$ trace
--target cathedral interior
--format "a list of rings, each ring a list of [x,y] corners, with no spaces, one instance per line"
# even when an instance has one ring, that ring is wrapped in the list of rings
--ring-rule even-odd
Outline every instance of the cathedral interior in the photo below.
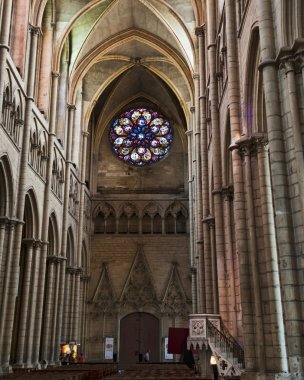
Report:
[[[0,377],[17,369],[40,369],[42,363],[50,367],[59,365],[63,347],[72,346],[91,362],[134,364],[149,350],[151,363],[174,363],[180,361],[180,354],[167,352],[168,332],[188,329],[187,348],[196,351],[201,374],[210,379],[210,357],[214,358],[221,378],[304,380],[304,2],[300,0],[0,0]]]

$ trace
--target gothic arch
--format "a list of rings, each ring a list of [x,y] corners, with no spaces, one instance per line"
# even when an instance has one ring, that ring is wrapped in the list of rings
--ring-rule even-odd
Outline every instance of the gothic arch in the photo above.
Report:
[[[67,266],[73,267],[76,266],[76,259],[75,244],[74,237],[72,229],[70,226],[67,232],[67,246],[66,250]]]
[[[59,233],[57,219],[55,213],[53,212],[50,216],[49,220],[48,239],[49,243],[48,248],[48,255],[50,255],[57,256],[59,252]]]
[[[231,142],[231,136],[230,117],[230,113],[229,109],[228,109],[226,114],[223,119],[226,120],[225,124],[224,137],[222,146],[223,168],[223,186],[228,186],[233,184],[232,169],[231,152],[229,148],[230,148]]]
[[[33,239],[33,238],[38,239],[39,235],[39,215],[36,196],[32,188],[27,193],[25,197],[24,216],[24,232],[23,234],[24,238]]]
[[[83,240],[82,244],[81,255],[81,267],[82,269],[85,274],[88,274],[89,270],[89,260],[88,253],[85,240],[84,242]]]
[[[10,217],[13,213],[13,199],[12,201],[13,193],[13,183],[12,179],[13,179],[10,162],[7,156],[3,155],[0,159],[0,215]]]

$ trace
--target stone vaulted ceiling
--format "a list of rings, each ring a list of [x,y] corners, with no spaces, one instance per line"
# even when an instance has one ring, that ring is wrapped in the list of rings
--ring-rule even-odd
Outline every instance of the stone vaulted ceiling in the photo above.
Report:
[[[170,108],[172,114],[183,113],[185,120],[189,120],[189,108],[193,103],[193,74],[196,70],[195,28],[199,22],[199,13],[194,0],[79,0],[67,1],[62,0],[54,2],[56,24],[55,33],[56,45],[53,63],[53,71],[60,71],[64,62],[68,64],[69,90],[68,97],[69,103],[74,103],[78,92],[82,91],[86,103],[84,116],[87,123],[95,106],[99,102],[99,112],[106,112],[109,117],[113,117],[111,112],[130,103],[137,98],[149,100],[150,104],[162,105],[163,110]],[[106,92],[107,96],[100,107],[100,99]],[[176,115],[176,122],[181,125],[182,119]]]
[[[82,130],[88,129],[93,139],[93,151],[97,152],[107,126],[114,117],[125,108],[140,105],[155,108],[170,118],[185,144],[186,138],[184,131],[191,128],[190,110],[194,103],[194,74],[198,72],[197,41],[194,29],[202,24],[202,0],[32,0],[32,25],[41,25],[46,19],[51,20],[54,51],[52,62],[52,71],[60,73],[60,87],[65,80],[67,84],[67,103],[74,104],[78,101],[78,93],[82,93],[83,104],[82,111],[83,123]],[[62,111],[57,109],[57,123],[63,123]],[[59,99],[65,95],[66,90],[62,91],[59,87]]]

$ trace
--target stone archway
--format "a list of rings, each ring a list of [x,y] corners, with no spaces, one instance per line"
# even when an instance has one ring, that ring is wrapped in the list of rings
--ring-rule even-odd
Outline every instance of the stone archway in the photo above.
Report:
[[[120,323],[120,344],[119,363],[125,365],[130,364],[134,364],[139,361],[140,354],[144,354],[146,350],[150,349],[150,361],[155,362],[159,361],[160,342],[159,321],[156,317],[151,314],[140,312],[136,312],[123,317]]]

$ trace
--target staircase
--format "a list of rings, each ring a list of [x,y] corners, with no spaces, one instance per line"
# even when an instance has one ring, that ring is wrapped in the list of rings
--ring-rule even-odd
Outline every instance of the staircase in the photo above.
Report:
[[[190,334],[188,340],[188,349],[191,345],[195,348],[206,349],[209,347],[212,353],[213,364],[217,366],[219,377],[240,377],[245,370],[244,359],[244,352],[242,348],[225,327],[220,318],[220,316],[216,315],[192,314],[190,317]]]

